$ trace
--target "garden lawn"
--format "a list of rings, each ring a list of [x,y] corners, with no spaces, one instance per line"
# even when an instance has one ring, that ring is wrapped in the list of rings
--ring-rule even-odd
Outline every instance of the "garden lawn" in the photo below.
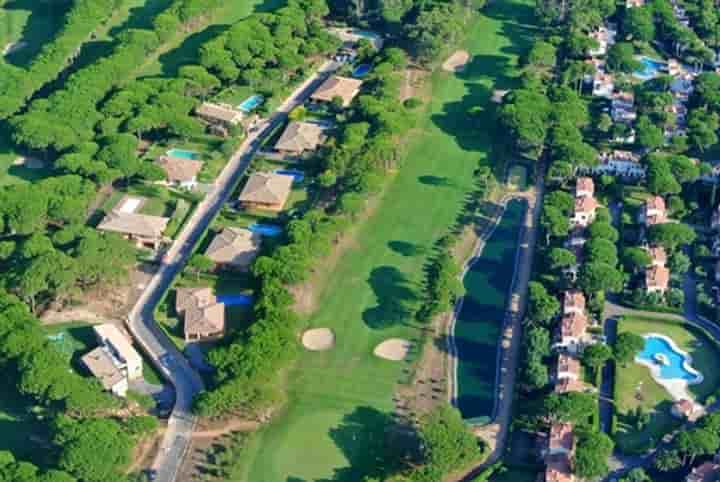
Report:
[[[473,187],[473,172],[479,164],[489,164],[491,137],[488,131],[495,124],[491,116],[473,125],[468,119],[467,110],[478,105],[490,107],[491,89],[512,87],[511,80],[519,53],[525,51],[531,38],[532,7],[527,1],[497,0],[488,7],[486,15],[468,28],[469,40],[465,46],[474,56],[466,71],[458,75],[438,71],[433,77],[432,98],[424,117],[419,122],[420,132],[410,146],[403,166],[392,181],[376,211],[358,230],[352,246],[341,258],[329,278],[309,325],[316,327],[329,327],[335,330],[337,345],[328,352],[303,353],[289,377],[288,404],[284,412],[254,438],[243,457],[244,473],[235,480],[273,482],[293,480],[320,481],[357,481],[367,474],[382,474],[383,468],[378,460],[382,453],[395,388],[398,382],[406,381],[410,362],[398,363],[379,360],[372,353],[375,346],[387,338],[399,336],[418,342],[422,337],[419,326],[408,317],[408,310],[416,303],[423,278],[423,268],[428,251],[456,220],[466,197]]]
[[[679,420],[672,417],[670,410],[673,401],[668,392],[653,380],[647,367],[633,362],[616,370],[615,395],[618,422],[615,437],[619,447],[627,452],[643,450],[659,439],[667,432],[680,425]],[[702,331],[691,326],[656,318],[628,317],[619,322],[619,332],[629,331],[641,335],[653,332],[663,334],[673,339],[678,346],[692,356],[692,365],[704,375],[703,383],[689,386],[689,390],[700,404],[720,387],[720,373],[717,369],[720,364],[720,351]],[[636,409],[641,406],[643,411],[651,415],[650,423],[640,432],[634,429],[631,418],[627,415]],[[642,396],[637,397],[638,390]]]

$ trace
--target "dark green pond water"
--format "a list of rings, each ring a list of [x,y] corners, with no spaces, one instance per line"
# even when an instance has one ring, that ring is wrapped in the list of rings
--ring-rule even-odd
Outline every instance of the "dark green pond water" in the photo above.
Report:
[[[480,256],[466,274],[463,281],[466,293],[455,327],[455,345],[458,357],[457,376],[457,398],[456,403],[464,418],[473,423],[486,423],[492,415],[496,377],[496,361],[500,336],[515,268],[517,245],[527,206],[525,200],[512,200],[508,204],[502,219],[487,242]]]

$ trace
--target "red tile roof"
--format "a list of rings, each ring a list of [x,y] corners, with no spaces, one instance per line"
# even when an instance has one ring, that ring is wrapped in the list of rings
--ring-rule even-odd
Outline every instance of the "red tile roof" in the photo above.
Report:
[[[576,181],[576,195],[580,192],[588,192],[591,197],[594,193],[594,183],[591,177],[579,177]]]
[[[564,315],[560,324],[560,332],[562,337],[580,337],[584,335],[586,331],[588,323],[587,317],[584,313],[572,312]]]
[[[670,277],[670,273],[669,269],[663,266],[650,266],[646,271],[646,284],[647,288],[654,288],[667,289],[669,282]]]
[[[581,291],[577,290],[564,291],[564,312],[566,313],[570,310],[577,309],[575,310],[584,311],[586,306],[586,300],[584,295]]]

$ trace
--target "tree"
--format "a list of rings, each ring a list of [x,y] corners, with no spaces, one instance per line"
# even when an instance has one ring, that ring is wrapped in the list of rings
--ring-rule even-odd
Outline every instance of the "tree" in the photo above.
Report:
[[[622,332],[617,337],[613,350],[615,360],[624,366],[634,359],[638,352],[642,351],[645,345],[645,341],[643,337],[637,334],[630,332]]]
[[[676,470],[682,467],[683,463],[679,453],[676,450],[662,449],[655,458],[654,464],[655,468],[662,472],[667,472]]]
[[[199,280],[200,273],[210,271],[216,266],[213,260],[206,256],[198,253],[192,256],[188,263],[188,267],[196,276],[196,280]]]
[[[684,274],[690,269],[691,265],[691,261],[689,257],[684,253],[680,251],[675,251],[670,257],[668,265],[669,269],[674,273]]]
[[[616,72],[627,73],[631,73],[637,70],[641,67],[640,63],[634,58],[634,48],[632,44],[627,42],[618,42],[611,46],[607,54],[607,63],[609,70]]]
[[[419,427],[419,434],[422,441],[425,463],[443,475],[463,467],[480,456],[481,452],[477,439],[469,427],[463,420],[459,411],[447,403],[443,403],[422,418]]]
[[[720,437],[715,433],[709,430],[702,428],[696,428],[691,430],[681,431],[675,438],[673,442],[673,448],[676,449],[683,458],[684,465],[689,461],[692,464],[696,457],[712,454],[717,451],[720,446]]]
[[[548,419],[554,422],[569,422],[581,426],[588,426],[590,417],[597,411],[597,401],[594,394],[583,392],[571,392],[559,394],[557,393],[552,393],[545,398],[543,404],[545,413]]]
[[[555,271],[570,267],[576,264],[577,261],[575,253],[565,248],[552,248],[548,254],[548,262],[551,269]]]
[[[621,478],[619,482],[651,482],[651,480],[643,468],[637,467],[628,472],[626,476]]]
[[[600,291],[606,291],[617,292],[622,289],[623,281],[622,275],[616,268],[609,264],[597,260],[596,262],[586,263],[581,267],[578,279],[578,284],[586,294],[594,293]]]
[[[588,263],[594,263],[595,262],[608,264],[613,267],[617,265],[618,261],[617,254],[617,249],[614,243],[606,239],[600,238],[593,238],[586,242],[583,248],[586,255]]]
[[[614,443],[606,433],[591,430],[580,430],[577,434],[577,439],[576,450],[574,460],[575,474],[585,479],[592,479],[606,475],[609,471],[608,460],[612,454]]]
[[[657,125],[646,115],[641,115],[638,120],[635,127],[636,133],[636,142],[641,146],[652,151],[657,149],[663,145],[665,141],[665,137],[662,128]]]
[[[720,117],[717,113],[708,111],[701,109],[692,109],[688,118],[688,139],[691,145],[701,152],[705,152],[708,147],[717,143],[718,141],[717,131],[720,126]]]
[[[626,270],[636,273],[640,271],[651,264],[652,259],[647,250],[639,247],[628,247],[623,250],[622,256],[623,264]]]
[[[630,35],[635,39],[647,42],[654,40],[655,36],[655,26],[652,8],[649,4],[638,8],[627,9],[624,17],[623,28],[626,34]]]
[[[613,357],[613,353],[610,347],[603,343],[597,343],[584,348],[582,356],[582,362],[595,373],[609,360]]]
[[[672,252],[679,246],[692,243],[696,239],[696,234],[693,228],[685,224],[679,223],[666,223],[650,226],[648,233],[648,238],[651,243],[661,245],[667,250]]]
[[[532,321],[546,323],[558,314],[560,309],[560,304],[556,297],[550,294],[541,283],[532,281],[528,284],[529,294],[528,315]]]
[[[609,241],[613,243],[617,242],[619,238],[619,234],[617,230],[608,222],[602,222],[596,219],[588,228],[588,233],[590,237],[594,239],[604,239]]]
[[[679,155],[674,155],[669,160],[671,172],[681,184],[695,181],[700,175],[700,166],[693,160],[685,156]]]
[[[652,155],[647,158],[647,179],[648,189],[655,194],[661,195],[674,194],[681,192],[682,188],[675,175],[673,174],[670,163],[667,158],[656,155]]]
[[[554,67],[556,62],[556,48],[550,43],[542,41],[536,41],[533,45],[527,56],[527,61],[528,65],[538,68],[548,69]]]
[[[563,237],[568,234],[570,227],[569,219],[564,213],[557,208],[549,205],[544,205],[541,218],[540,223],[546,232],[546,242],[549,242],[550,237]]]
[[[103,162],[108,166],[119,171],[123,179],[127,180],[138,172],[141,163],[137,157],[136,151],[138,144],[137,138],[131,134],[117,134],[101,139],[102,146],[97,156],[99,160]]]

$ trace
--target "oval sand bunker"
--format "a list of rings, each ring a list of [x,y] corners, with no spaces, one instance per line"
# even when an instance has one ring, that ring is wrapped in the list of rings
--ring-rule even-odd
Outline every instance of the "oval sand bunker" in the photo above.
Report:
[[[311,351],[322,351],[331,349],[334,345],[335,341],[335,336],[331,329],[325,328],[316,328],[305,331],[302,337],[302,343],[305,348]]]
[[[407,355],[412,345],[411,341],[399,338],[391,338],[377,345],[374,351],[375,355],[381,358],[393,361],[402,361]]]
[[[463,50],[458,50],[451,55],[442,65],[443,70],[450,72],[460,72],[464,70],[466,66],[470,59],[470,55],[467,51]]]

